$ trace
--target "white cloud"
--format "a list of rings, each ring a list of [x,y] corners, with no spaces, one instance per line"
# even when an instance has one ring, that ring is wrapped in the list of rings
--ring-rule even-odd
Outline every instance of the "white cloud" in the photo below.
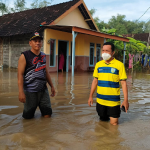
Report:
[[[143,1],[139,0],[138,1],[134,1],[128,2],[130,1],[114,2],[113,4],[109,5],[96,5],[95,9],[97,9],[97,11],[94,16],[97,16],[101,19],[99,20],[104,20],[105,22],[109,22],[108,21],[111,17],[112,16],[114,15],[115,16],[118,14],[126,15],[126,19],[129,20],[135,20],[139,18],[146,10],[149,6],[150,7],[150,1],[146,0]],[[147,13],[139,20],[141,21],[146,21],[150,16],[150,9],[149,9]],[[93,7],[89,8],[90,9]]]

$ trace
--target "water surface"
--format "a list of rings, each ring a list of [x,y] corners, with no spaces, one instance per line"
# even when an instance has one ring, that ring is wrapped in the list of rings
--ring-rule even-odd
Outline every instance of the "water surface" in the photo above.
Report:
[[[91,85],[93,78],[91,73],[75,73],[75,77],[73,79],[70,73],[52,73],[50,74],[57,93],[55,97],[51,99],[53,114],[51,118],[42,118],[38,108],[35,114],[35,118],[30,120],[24,120],[22,117],[23,104],[19,102],[18,98],[17,75],[17,71],[0,71],[0,150],[58,150],[128,150],[146,150],[150,149],[150,78],[150,72],[142,73],[134,73],[134,80],[129,72],[127,81],[129,92],[129,96],[130,108],[127,114],[122,111],[118,126],[113,126],[108,123],[110,122],[101,122],[96,112],[95,104],[89,108],[87,103]],[[123,94],[121,90],[121,98],[123,101]]]

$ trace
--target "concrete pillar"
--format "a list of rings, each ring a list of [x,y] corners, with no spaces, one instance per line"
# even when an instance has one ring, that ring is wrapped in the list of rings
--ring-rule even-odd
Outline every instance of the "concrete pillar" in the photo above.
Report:
[[[124,49],[123,60],[124,66],[125,64],[125,58],[126,50],[125,52],[126,48],[126,42],[124,42]]]
[[[75,60],[75,39],[78,33],[75,33],[73,30],[72,33],[72,76],[74,76],[74,72]]]

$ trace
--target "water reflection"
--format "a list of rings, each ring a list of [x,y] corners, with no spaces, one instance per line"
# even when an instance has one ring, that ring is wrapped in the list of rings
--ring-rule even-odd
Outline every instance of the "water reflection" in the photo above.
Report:
[[[70,92],[71,96],[71,100],[70,100],[69,104],[74,105],[72,102],[74,98],[75,100],[75,94],[73,93],[74,89],[74,77],[71,77],[71,88]]]
[[[127,114],[122,112],[119,122],[119,126],[113,126],[108,123],[110,122],[100,122],[95,109],[95,103],[92,107],[88,107],[87,102],[89,95],[91,85],[93,78],[91,73],[83,72],[85,73],[75,73],[75,77],[71,77],[71,73],[50,73],[56,92],[56,96],[51,99],[53,111],[52,118],[48,119],[42,118],[39,110],[36,111],[35,118],[30,120],[24,120],[21,116],[23,108],[23,104],[18,101],[17,75],[16,71],[5,71],[0,73],[0,122],[0,149],[46,149],[44,150],[53,149],[91,149],[95,150],[102,149],[118,150],[141,149],[150,149],[149,141],[150,107],[149,99],[150,95],[150,76],[148,72],[146,74],[140,73],[128,74],[128,78],[127,82],[129,90],[129,96],[130,108]],[[123,101],[123,94],[121,89],[121,98]],[[134,77],[134,82],[132,85],[132,77]]]

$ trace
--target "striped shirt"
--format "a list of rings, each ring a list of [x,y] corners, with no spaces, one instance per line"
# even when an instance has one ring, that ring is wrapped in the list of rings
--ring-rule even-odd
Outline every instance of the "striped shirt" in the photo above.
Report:
[[[24,74],[24,90],[30,92],[37,92],[45,90],[47,88],[46,83],[47,83],[46,78],[46,55],[42,52],[41,51],[39,55],[36,55],[30,50],[26,51],[21,53],[24,54],[26,61],[26,66]]]
[[[95,67],[94,71],[93,76],[94,77],[98,79],[97,92],[97,103],[101,104],[102,105],[113,107],[114,106],[120,105],[120,80],[126,80],[127,78],[124,65],[123,63],[119,61],[114,58],[108,65],[104,60],[98,62]]]

